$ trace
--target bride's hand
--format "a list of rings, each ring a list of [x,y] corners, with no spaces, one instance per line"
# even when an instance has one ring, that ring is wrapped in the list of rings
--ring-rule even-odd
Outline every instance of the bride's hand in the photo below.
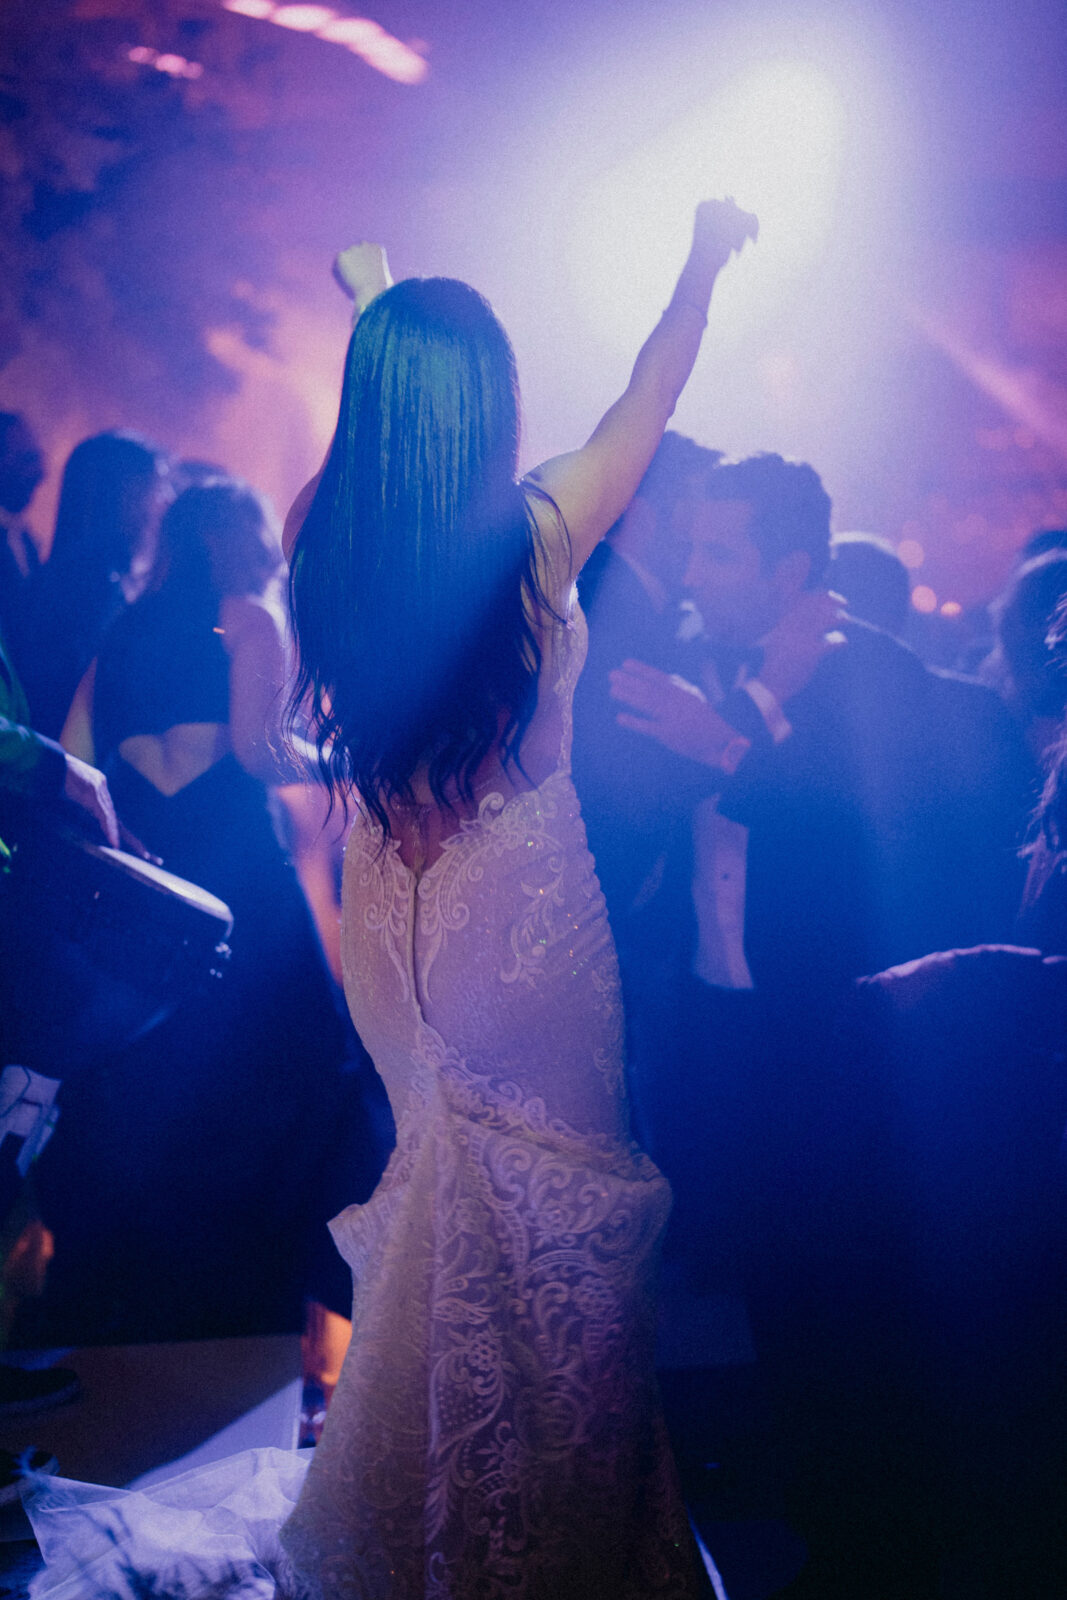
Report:
[[[391,286],[392,282],[384,247],[375,243],[361,242],[345,248],[336,258],[332,270],[335,279],[346,294],[355,301],[357,312],[361,312],[382,292]]]
[[[697,206],[694,222],[694,248],[719,265],[724,265],[732,254],[740,251],[747,239],[757,241],[759,224],[756,216],[740,209],[731,197],[724,200],[710,200],[702,202]]]

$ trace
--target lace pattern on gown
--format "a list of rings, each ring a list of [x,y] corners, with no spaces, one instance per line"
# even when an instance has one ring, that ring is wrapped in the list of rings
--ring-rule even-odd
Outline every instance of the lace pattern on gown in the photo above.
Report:
[[[332,1231],[355,1276],[353,1339],[302,1497],[282,1536],[294,1565],[318,1600],[687,1600],[704,1590],[664,1435],[652,1374],[654,1273],[671,1198],[666,1181],[629,1138],[623,1087],[622,1020],[616,957],[569,773],[571,696],[584,658],[584,620],[576,609],[568,625],[552,628],[548,661],[562,734],[558,768],[535,789],[486,795],[420,878],[365,820],[354,827],[345,862],[343,938],[347,992],[354,1019],[385,1081],[397,1120],[397,1147],[372,1201],[341,1213]]]

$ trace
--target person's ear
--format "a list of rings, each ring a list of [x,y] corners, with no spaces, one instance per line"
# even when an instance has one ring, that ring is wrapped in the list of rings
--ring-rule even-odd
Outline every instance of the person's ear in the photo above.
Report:
[[[793,550],[780,559],[773,569],[772,583],[779,599],[783,602],[792,601],[807,585],[811,569],[811,554],[803,550]]]

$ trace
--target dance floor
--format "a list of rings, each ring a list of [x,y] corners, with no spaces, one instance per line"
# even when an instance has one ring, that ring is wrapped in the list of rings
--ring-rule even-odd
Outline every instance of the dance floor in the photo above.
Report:
[[[32,1444],[57,1456],[62,1476],[119,1487],[140,1484],[256,1446],[292,1447],[297,1443],[301,1398],[299,1338],[283,1335],[85,1349],[49,1353],[80,1376],[83,1392],[74,1402],[58,1408],[0,1422],[0,1448],[18,1452]],[[749,1437],[762,1408],[752,1389],[753,1371],[743,1310],[728,1297],[712,1297],[699,1319],[679,1315],[660,1349],[671,1367],[660,1375],[694,1526],[715,1559],[708,1561],[717,1600],[763,1600],[800,1564],[804,1553],[783,1523],[762,1471],[764,1460],[739,1464],[738,1439]],[[24,1600],[39,1560],[21,1507],[0,1508],[0,1600]],[[24,1361],[38,1365],[46,1358],[36,1352]]]
[[[74,1402],[56,1409],[0,1422],[0,1448],[19,1452],[31,1444],[55,1454],[62,1476],[119,1487],[140,1483],[257,1446],[295,1447],[301,1405],[300,1342],[296,1336],[285,1335],[62,1351],[61,1364],[77,1371],[83,1391]],[[5,1600],[21,1600],[38,1563],[28,1524],[19,1506],[0,1509],[0,1595]]]

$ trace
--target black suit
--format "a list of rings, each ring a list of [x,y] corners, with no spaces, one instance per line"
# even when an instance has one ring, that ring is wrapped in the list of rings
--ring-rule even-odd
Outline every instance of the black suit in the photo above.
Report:
[[[705,1160],[733,1173],[741,1268],[755,1344],[793,1471],[792,1514],[811,1551],[812,1566],[795,1585],[798,1597],[894,1599],[936,1593],[935,1500],[923,1473],[938,1479],[916,1378],[930,1354],[916,1362],[921,1311],[901,1266],[924,1229],[934,1236],[949,1223],[927,1193],[937,1157],[924,1173],[908,1164],[907,1137],[920,1135],[953,1174],[961,1159],[947,1110],[968,1101],[967,1078],[936,1072],[920,1050],[921,1027],[906,1035],[878,1014],[849,1029],[838,1018],[854,977],[940,949],[1010,939],[1021,876],[1016,851],[1033,797],[1034,774],[1014,727],[996,696],[978,684],[929,671],[909,649],[880,631],[848,621],[846,647],[823,662],[808,687],[785,707],[794,732],[771,752],[752,752],[722,798],[722,810],[749,827],[745,952],[764,1004],[764,1046],[736,1070],[734,1121],[708,1122]],[[945,1013],[933,1026],[927,1043],[968,1053],[963,1018]],[[982,1254],[989,1241],[957,1229],[955,1243]]]
[[[628,1066],[636,1129],[654,1154],[665,1142],[661,1130],[663,1085],[686,1053],[678,1031],[687,1029],[687,1016],[678,1003],[693,944],[695,925],[691,893],[691,820],[696,803],[717,786],[714,775],[698,763],[676,755],[644,735],[619,727],[615,719],[622,706],[610,696],[609,673],[631,657],[668,672],[686,672],[687,649],[677,643],[677,609],[658,611],[634,570],[605,543],[589,559],[579,579],[579,596],[589,624],[589,655],[574,698],[573,772],[589,842],[604,893],[620,961],[626,1010]]]
[[[692,815],[697,804],[723,787],[723,773],[666,749],[651,737],[617,726],[617,712],[628,709],[610,697],[609,673],[630,658],[694,681],[698,678],[703,649],[678,639],[680,613],[674,604],[659,612],[635,571],[605,542],[591,556],[579,579],[579,597],[589,625],[589,654],[575,694],[573,772],[590,843],[621,955],[639,946],[642,958],[687,960],[692,946],[693,916],[690,891]],[[770,752],[771,741],[759,712],[747,694],[734,691],[717,710],[758,749]]]
[[[745,946],[756,987],[788,996],[823,993],[860,975],[936,950],[1010,939],[1023,881],[1017,853],[1035,795],[1035,774],[1013,724],[993,692],[967,680],[930,672],[910,649],[880,630],[849,620],[846,647],[825,659],[806,688],[785,709],[794,732],[779,746],[753,749],[724,793],[720,809],[749,828]]]
[[[672,673],[681,670],[682,653],[676,641],[678,614],[673,606],[659,613],[634,570],[604,542],[592,555],[579,579],[579,597],[589,625],[589,654],[575,693],[573,771],[589,841],[618,942],[625,944],[633,928],[635,900],[665,855],[687,827],[694,802],[708,787],[707,774],[695,763],[681,758],[644,736],[618,726],[615,716],[625,707],[611,698],[608,674],[630,657]]]

